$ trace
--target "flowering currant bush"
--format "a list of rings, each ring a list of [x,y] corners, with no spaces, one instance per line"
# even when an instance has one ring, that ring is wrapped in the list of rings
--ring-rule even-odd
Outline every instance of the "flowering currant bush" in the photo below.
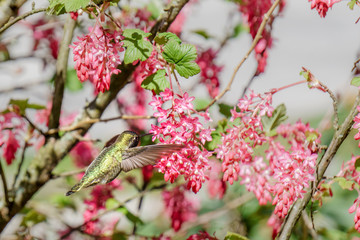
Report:
[[[4,3],[0,20],[0,69],[15,73],[14,84],[24,68],[18,60],[39,59],[42,63],[41,86],[21,79],[21,85],[0,90],[1,97],[0,126],[0,223],[1,237],[15,239],[209,239],[335,239],[358,239],[360,235],[360,157],[358,151],[360,136],[360,96],[354,100],[350,95],[341,105],[339,94],[333,92],[307,68],[303,67],[300,76],[305,79],[295,82],[288,78],[286,85],[262,93],[248,89],[259,75],[266,72],[273,48],[281,47],[281,39],[273,30],[278,28],[277,21],[286,11],[286,0],[200,1],[131,1],[49,0],[48,7],[39,9],[34,3],[31,9],[24,3]],[[298,84],[307,85],[309,89],[331,97],[333,111],[322,120],[287,120],[286,103],[277,103],[277,96]],[[254,73],[242,91],[234,88],[239,70],[252,55],[255,59]],[[325,18],[331,8],[342,0],[303,0],[319,19]],[[252,42],[242,58],[230,59],[224,50],[243,36],[247,35]],[[209,30],[191,22],[192,17],[203,18],[202,7],[215,23],[210,27],[225,36],[212,35]],[[359,59],[354,61],[352,85],[360,88]],[[229,70],[228,61],[239,62],[229,80],[224,79]],[[346,3],[351,10],[360,5],[359,0],[351,0]],[[214,14],[207,8],[214,2],[221,5]],[[227,21],[221,32],[216,28],[226,14]],[[340,213],[330,212],[334,201]],[[16,31],[25,26],[29,34]],[[358,195],[345,195],[343,188]],[[104,144],[98,143],[98,139],[111,139]],[[1,65],[11,60],[11,68]],[[272,81],[264,73],[262,81]],[[304,27],[304,36],[311,35]],[[225,101],[224,94],[232,95]],[[118,121],[110,127],[109,121]],[[221,12],[226,8],[230,13]]]

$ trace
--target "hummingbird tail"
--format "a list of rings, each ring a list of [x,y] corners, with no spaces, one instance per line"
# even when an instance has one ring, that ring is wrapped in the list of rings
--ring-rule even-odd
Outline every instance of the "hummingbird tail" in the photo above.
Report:
[[[74,193],[78,191],[82,188],[82,184],[79,183],[75,185],[71,188],[71,190],[66,193],[66,196],[69,196]]]

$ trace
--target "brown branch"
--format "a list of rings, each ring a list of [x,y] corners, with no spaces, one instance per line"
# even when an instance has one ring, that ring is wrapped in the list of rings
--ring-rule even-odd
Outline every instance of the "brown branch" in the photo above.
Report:
[[[61,108],[63,99],[64,90],[66,77],[67,77],[67,70],[69,51],[69,46],[71,42],[76,23],[76,21],[71,18],[70,14],[68,14],[64,27],[63,38],[59,49],[59,53],[56,65],[56,73],[55,77],[54,82],[55,87],[52,100],[52,105],[51,112],[49,118],[49,129],[58,128],[59,124]],[[52,137],[57,137],[56,135],[52,135]]]
[[[5,203],[8,208],[10,205],[9,197],[8,192],[6,177],[4,172],[3,169],[1,161],[0,162],[0,173],[2,181],[4,194],[5,202]]]
[[[65,172],[57,174],[52,174],[51,178],[53,179],[65,177],[72,176],[77,174],[82,173],[86,171],[86,168],[82,168],[84,169],[81,169]]]
[[[335,133],[330,144],[318,165],[317,178],[314,186],[317,186],[321,180],[327,168],[340,146],[343,142],[347,136],[353,124],[353,120],[358,112],[357,107],[360,103],[360,91],[357,97],[351,110],[349,114],[343,123],[340,127]],[[312,196],[312,189],[309,189],[302,199],[298,199],[293,205],[284,222],[280,231],[278,235],[278,239],[281,240],[289,239],[292,231],[302,212],[305,207],[310,200]]]
[[[281,0],[276,0],[266,14],[265,14],[260,26],[251,45],[249,49],[243,58],[240,62],[236,67],[229,82],[224,90],[218,95],[205,107],[197,111],[204,111],[210,107],[217,101],[227,92],[229,91],[233,82],[238,71],[242,65],[247,59],[255,47],[258,42],[262,37],[262,33],[264,30],[267,22],[269,21],[270,17],[275,9],[279,4]]]
[[[12,189],[14,190],[15,189],[18,178],[20,175],[21,169],[23,165],[25,157],[26,148],[28,147],[28,139],[25,139],[24,145],[22,150],[20,164],[19,162],[18,169],[14,178],[13,185]]]
[[[46,8],[38,8],[40,9],[35,9],[22,15],[15,18],[6,23],[3,27],[0,28],[0,34],[1,34],[7,29],[17,22],[26,18],[27,17],[40,12],[44,12],[48,9]]]
[[[4,26],[12,17],[17,15],[18,13],[19,8],[27,1],[25,0],[2,0],[0,6],[0,12],[3,14],[0,14],[0,26]]]
[[[64,132],[68,132],[80,129],[89,124],[92,124],[100,122],[107,122],[117,120],[121,120],[119,119],[126,120],[146,119],[152,119],[155,117],[151,116],[131,115],[122,115],[120,116],[111,118],[101,119],[97,118],[93,119],[94,118],[89,118],[77,123],[76,125],[72,125],[67,127],[64,127],[56,129],[51,129],[45,134],[52,134],[56,133],[60,131]]]
[[[67,132],[60,138],[49,138],[47,142],[39,150],[32,160],[18,187],[16,190],[16,197],[6,216],[0,216],[0,232],[5,227],[12,218],[14,216],[25,206],[28,201],[51,177],[51,172],[62,158],[65,157],[72,148],[78,141],[75,135],[85,135],[86,133],[92,125],[91,123],[85,125],[80,129],[73,132]],[[136,67],[132,65],[121,65],[117,67],[121,70],[121,73],[111,76],[110,90],[104,93],[99,93],[92,102],[85,106],[74,122],[73,125],[90,118],[91,119],[99,119],[104,111],[113,99],[115,99],[118,93],[127,83]],[[154,34],[154,35],[148,38],[152,39],[159,30],[164,33],[174,20],[182,8],[189,0],[178,0],[171,2],[170,7],[173,11],[165,11],[154,26],[158,26],[150,31]]]
[[[316,232],[316,231],[313,227],[313,223],[312,219],[308,216],[305,210],[303,210],[302,213],[302,218],[304,222],[305,225],[309,231],[311,236],[312,236],[312,239],[316,240],[320,238],[318,236]]]

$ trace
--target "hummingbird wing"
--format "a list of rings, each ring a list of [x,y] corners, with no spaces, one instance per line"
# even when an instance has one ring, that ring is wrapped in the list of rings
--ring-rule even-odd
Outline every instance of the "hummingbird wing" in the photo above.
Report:
[[[123,158],[121,165],[121,171],[127,172],[134,169],[143,167],[148,165],[152,165],[156,164],[159,159],[164,156],[169,155],[174,152],[178,151],[186,145],[170,144],[164,144],[162,145],[155,145],[135,147],[129,149],[122,154]]]

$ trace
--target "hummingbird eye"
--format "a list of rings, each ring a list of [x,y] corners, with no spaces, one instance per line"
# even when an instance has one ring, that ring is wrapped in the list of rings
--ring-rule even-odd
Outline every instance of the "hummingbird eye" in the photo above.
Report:
[[[129,148],[136,147],[138,145],[139,141],[139,136],[135,136],[132,141],[129,147]]]

